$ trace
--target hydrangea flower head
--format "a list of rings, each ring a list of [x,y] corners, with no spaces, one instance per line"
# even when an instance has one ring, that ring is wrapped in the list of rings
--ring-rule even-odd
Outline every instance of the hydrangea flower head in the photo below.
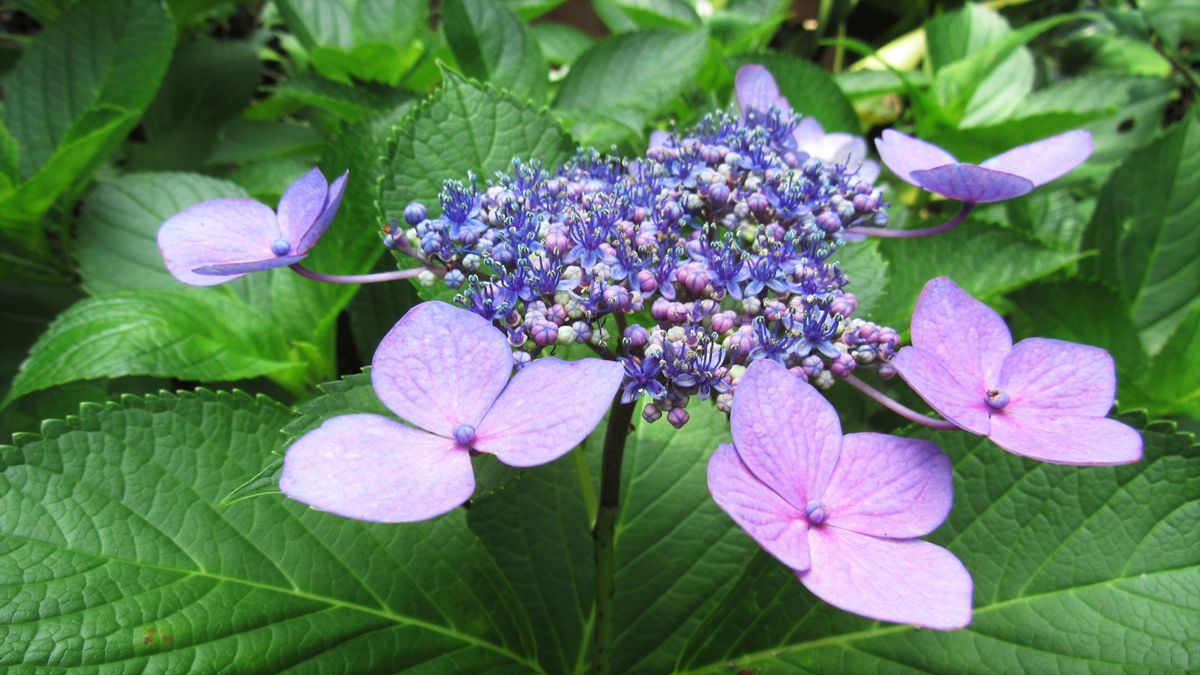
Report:
[[[380,522],[409,522],[444,514],[466,501],[476,488],[470,453],[490,453],[509,466],[524,467],[550,463],[580,443],[601,421],[622,382],[623,368],[618,362],[590,359],[568,362],[553,358],[535,359],[510,378],[514,362],[506,336],[477,314],[439,302],[425,302],[411,309],[384,338],[372,359],[372,384],[381,401],[410,426],[376,414],[355,414],[333,417],[295,442],[287,451],[280,486],[286,495],[317,508],[351,518]]]
[[[1016,454],[1048,462],[1083,465],[1113,465],[1137,461],[1142,455],[1142,438],[1133,428],[1106,417],[1115,400],[1116,380],[1113,358],[1103,349],[1053,339],[1029,338],[1013,345],[1011,335],[1000,315],[962,290],[950,279],[942,276],[927,283],[920,296],[912,320],[912,346],[902,348],[890,361],[904,380],[943,417],[967,431],[986,436],[1001,447]]]
[[[1070,131],[1015,148],[984,161],[978,165],[960,162],[944,149],[889,128],[876,142],[876,147],[884,163],[901,179],[925,190],[967,203],[984,203],[1002,201],[1027,194],[1035,188],[1070,172],[1089,157],[1094,148],[1091,133],[1081,130]]]
[[[303,259],[329,227],[340,205],[348,174],[342,174],[331,186],[318,168],[314,168],[288,188],[280,200],[277,212],[262,203],[246,198],[209,200],[195,205],[171,217],[159,229],[157,240],[167,268],[175,278],[190,285],[205,286],[219,284],[251,272],[289,266]]]
[[[879,175],[879,165],[867,158],[867,144],[860,136],[840,132],[826,133],[820,123],[813,117],[803,117],[798,120],[791,134],[796,149],[811,156],[836,165],[847,165],[858,168],[859,177],[868,182],[873,182]],[[789,101],[781,95],[778,85],[768,70],[760,65],[753,64],[740,67],[735,78],[735,93],[743,120],[753,116],[763,117],[769,114],[773,106],[789,117],[793,111]]]
[[[750,365],[737,387],[731,417],[733,443],[720,446],[708,464],[708,487],[718,505],[772,555],[794,570],[803,584],[818,597],[846,611],[881,620],[949,630],[967,626],[971,617],[972,579],[960,561],[947,549],[918,539],[937,528],[949,513],[953,498],[951,463],[937,446],[927,441],[872,433],[843,434],[834,408],[812,387],[778,363],[762,359]]]

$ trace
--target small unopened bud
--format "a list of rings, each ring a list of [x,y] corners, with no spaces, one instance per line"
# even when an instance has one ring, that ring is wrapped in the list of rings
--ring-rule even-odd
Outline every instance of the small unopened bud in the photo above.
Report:
[[[404,212],[404,218],[407,224],[415,226],[427,218],[427,208],[422,204],[418,202],[412,202],[405,207]]]
[[[623,337],[628,341],[629,347],[635,349],[643,347],[649,342],[649,334],[645,327],[635,324],[629,326],[625,329]]]
[[[434,273],[428,270],[424,270],[418,274],[417,279],[420,284],[425,287],[431,287],[435,284],[437,277]]]
[[[686,425],[690,418],[690,416],[684,408],[680,407],[675,407],[667,415],[668,422],[677,429]]]

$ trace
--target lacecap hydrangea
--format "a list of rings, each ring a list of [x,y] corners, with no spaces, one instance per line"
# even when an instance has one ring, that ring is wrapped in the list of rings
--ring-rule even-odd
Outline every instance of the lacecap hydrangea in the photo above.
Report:
[[[624,365],[623,400],[650,397],[642,415],[650,422],[664,416],[677,427],[688,422],[686,407],[694,395],[728,412],[737,380],[750,361],[766,358],[782,364],[807,381],[825,389],[860,367],[886,363],[898,345],[897,331],[854,318],[853,284],[835,259],[851,227],[886,225],[882,191],[860,175],[861,164],[843,155],[841,163],[821,159],[797,148],[797,117],[775,106],[749,114],[711,113],[683,134],[657,134],[645,157],[627,161],[585,149],[556,171],[520,159],[484,187],[476,179],[446,181],[440,196],[441,215],[430,218],[426,206],[412,203],[403,213],[408,227],[385,226],[385,243],[421,259],[428,268],[445,270],[441,283],[459,292],[457,301],[504,330],[519,364],[564,345],[581,344]]]

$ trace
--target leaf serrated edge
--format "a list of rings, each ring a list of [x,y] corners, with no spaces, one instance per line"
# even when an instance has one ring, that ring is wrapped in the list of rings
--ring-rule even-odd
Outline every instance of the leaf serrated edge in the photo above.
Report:
[[[441,86],[427,97],[416,103],[408,113],[394,124],[387,136],[382,153],[377,160],[385,167],[390,167],[402,135],[408,133],[408,129],[430,108],[439,103],[446,97],[450,83],[465,85],[495,96],[501,100],[544,117],[556,131],[560,133],[563,139],[577,146],[574,139],[558,117],[552,113],[551,106],[547,103],[540,106],[532,105],[530,101],[523,100],[508,90],[499,89],[487,83],[464,75],[452,69],[444,62],[438,59],[437,64],[443,75]],[[385,211],[383,194],[388,176],[385,170],[376,180],[375,205],[377,213],[383,221],[388,218]],[[436,205],[425,205],[432,208]]]
[[[157,394],[121,394],[117,400],[80,402],[78,414],[68,414],[60,418],[50,418],[42,421],[38,432],[13,432],[11,443],[0,443],[0,449],[20,449],[32,442],[53,441],[70,432],[86,430],[85,425],[104,413],[134,410],[142,410],[153,413],[169,411],[177,401],[193,399],[203,402],[212,402],[224,404],[240,403],[275,409],[285,412],[292,412],[291,408],[262,393],[252,394],[240,389],[226,390],[214,390],[204,387],[198,387],[193,390],[180,389],[176,390],[161,389]]]

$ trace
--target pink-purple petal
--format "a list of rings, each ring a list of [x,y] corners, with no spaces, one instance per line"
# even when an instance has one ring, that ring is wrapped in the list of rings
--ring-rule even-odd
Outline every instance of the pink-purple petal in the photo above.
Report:
[[[1001,369],[998,386],[1008,397],[1007,411],[1030,410],[1038,413],[1104,417],[1114,404],[1116,390],[1116,377],[1114,361],[1107,351],[1096,347],[1047,338],[1029,338],[1016,344],[1006,358]]]
[[[494,454],[507,465],[522,467],[540,465],[558,458],[582,442],[598,425],[611,405],[623,378],[624,369],[618,362],[590,359],[569,362],[554,358],[541,358],[522,368],[512,379],[476,429],[476,439],[472,447],[477,450]]]
[[[983,393],[997,382],[1002,364],[1012,345],[1011,334],[1001,316],[989,307],[964,291],[948,277],[938,277],[927,282],[918,299],[911,324],[913,345],[936,356],[962,384]]]
[[[294,255],[271,258],[273,259],[241,263],[225,263],[210,265],[204,267],[196,268],[193,272],[199,275],[211,275],[227,277],[289,266],[307,257],[306,255]]]
[[[327,198],[321,214],[295,245],[297,250],[305,254],[314,246],[329,228],[338,211],[345,191],[349,171],[337,178],[329,188]]]
[[[474,491],[475,483],[469,453],[453,441],[402,425],[380,415],[354,414],[331,418],[295,442],[287,451],[280,486],[285,495],[321,510],[354,519],[389,523],[419,521],[441,515],[464,503]]]
[[[912,171],[927,170],[943,166],[957,164],[957,160],[942,148],[891,129],[883,131],[881,138],[876,140],[876,148],[885,165],[901,179],[915,185],[920,185],[912,177]]]
[[[752,363],[739,381],[732,405],[731,425],[734,444],[741,459],[757,478],[797,508],[803,509],[811,498],[824,492],[836,465],[841,443],[840,421],[830,403],[812,387],[772,360],[760,359]]]
[[[800,119],[793,131],[793,138],[799,150],[812,154],[812,150],[821,140],[825,135],[823,127],[814,117],[805,116]]]
[[[952,468],[949,458],[932,442],[875,433],[857,433],[844,436],[841,454],[831,482],[821,499],[827,514],[826,525],[885,538],[910,538],[926,535],[941,525],[950,511],[953,501]]]
[[[807,572],[798,573],[799,579],[813,593],[828,603],[846,611],[879,620],[943,630],[954,630],[970,624],[973,586],[970,574],[954,554],[944,548],[918,539],[898,540],[882,539],[829,526],[810,528],[809,539],[811,566]]]
[[[286,190],[277,207],[279,236],[294,246],[292,253],[303,253],[307,250],[300,249],[298,245],[305,234],[317,220],[324,209],[329,191],[329,186],[325,177],[319,169],[314,167]]]
[[[785,112],[790,112],[791,108],[786,98],[782,96],[774,78],[766,68],[760,65],[746,65],[739,69],[735,77],[735,93],[743,119],[750,110],[767,111],[773,105]]]
[[[960,201],[970,203],[987,203],[1006,200],[1029,193],[1035,188],[1034,183],[1023,177],[970,164],[957,164],[922,170],[913,170],[910,175],[912,183],[927,191]]]
[[[1082,130],[1074,130],[1032,143],[1017,147],[981,163],[981,167],[1024,177],[1036,186],[1044,184],[1069,172],[1084,162],[1094,150],[1094,144],[1090,132]]]
[[[221,199],[199,203],[171,217],[159,229],[157,239],[166,267],[175,278],[187,284],[205,286],[226,282],[240,275],[218,276],[197,274],[193,270],[210,266],[240,263],[256,263],[277,258],[270,248],[278,236],[275,214],[267,205],[248,199]]]
[[[902,349],[892,358],[891,363],[904,381],[939,414],[960,427],[974,433],[986,435],[989,430],[989,410],[985,401],[986,390],[974,384],[965,384],[951,373],[943,361],[924,349],[910,346]]]
[[[440,302],[424,302],[411,309],[386,335],[378,347],[372,363],[372,384],[381,401],[400,417],[412,424],[450,439],[457,424],[466,424],[477,427],[508,381],[512,368],[512,355],[505,336],[489,322],[472,312]]]
[[[799,571],[807,570],[810,565],[807,537],[809,528],[803,511],[789,503],[756,478],[745,465],[732,445],[726,444],[720,446],[710,459],[707,469],[708,487],[715,502],[765,550],[789,567]]]
[[[1108,418],[1085,416],[1063,416],[1052,414],[1040,414],[1005,410],[992,416],[989,438],[1002,448],[1015,454],[1046,462],[1084,466],[1125,464],[1138,461],[1142,456],[1143,445],[1141,435],[1129,426]]]

